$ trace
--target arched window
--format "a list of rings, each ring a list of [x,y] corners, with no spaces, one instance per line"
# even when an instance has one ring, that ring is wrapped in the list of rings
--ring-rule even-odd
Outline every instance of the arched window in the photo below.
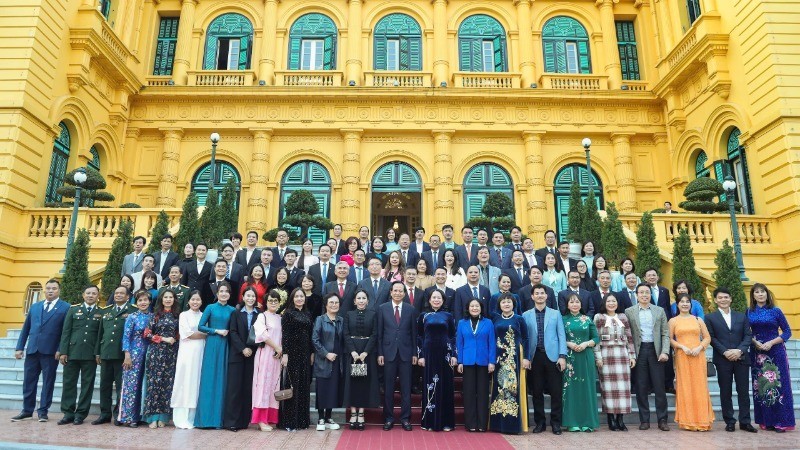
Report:
[[[464,192],[463,196],[464,200],[464,219],[465,223],[474,217],[483,215],[481,210],[485,202],[487,195],[491,193],[503,193],[509,196],[513,201],[514,197],[513,183],[511,178],[507,171],[498,165],[490,163],[482,163],[474,166],[469,170],[465,177],[463,186]]]
[[[754,210],[749,178],[749,174],[745,152],[745,147],[740,145],[739,138],[741,133],[738,128],[733,128],[730,132],[727,141],[727,147],[728,169],[735,180],[737,184],[736,200],[742,204],[742,212],[746,214],[753,214]],[[718,181],[724,181],[724,178]]]
[[[408,164],[400,162],[391,162],[380,167],[373,177],[372,182],[372,190],[378,192],[391,192],[395,191],[412,192],[421,192],[422,183],[418,172]]]
[[[222,191],[226,184],[228,179],[232,178],[236,181],[237,189],[237,198],[236,205],[238,205],[238,200],[241,187],[241,178],[234,166],[227,162],[221,161],[215,161],[214,179],[213,188],[214,192],[220,200]],[[199,206],[205,206],[209,193],[210,163],[206,163],[194,175],[191,188],[193,192],[197,194]]]
[[[285,215],[284,203],[294,191],[302,189],[310,191],[317,201],[319,208],[317,214],[326,217],[330,217],[331,179],[328,170],[319,163],[311,161],[301,161],[290,166],[285,172],[281,181],[280,209],[279,220],[283,219]],[[328,234],[326,230],[311,228],[309,232],[309,236],[317,246],[325,242]]]
[[[402,71],[420,71],[422,66],[421,39],[421,29],[417,21],[405,14],[395,13],[382,18],[376,25],[374,32],[374,70]]]
[[[288,66],[289,70],[336,70],[337,28],[331,19],[323,14],[315,13],[310,13],[302,16],[294,22],[290,29]]]
[[[94,169],[99,172],[100,170],[100,162],[99,153],[96,147],[92,146],[90,150],[90,154],[92,158],[88,163],[88,166]]]
[[[59,125],[60,129],[59,135],[56,139],[54,144],[45,195],[45,203],[61,202],[62,197],[55,191],[64,184],[64,178],[66,174],[70,150],[70,132],[62,121]]]
[[[710,172],[707,166],[708,159],[707,154],[702,149],[696,157],[694,168],[696,178],[705,177],[710,177]]]
[[[402,162],[394,161],[383,165],[375,173],[372,178],[372,202],[371,225],[376,235],[382,235],[383,231],[397,224],[396,232],[412,232],[416,227],[421,226],[422,185],[421,178],[417,170],[408,164]]]
[[[459,70],[470,72],[508,72],[506,33],[501,24],[491,16],[480,14],[467,17],[461,24],[458,31],[459,53]]]
[[[40,282],[31,282],[27,287],[23,307],[23,314],[27,315],[29,311],[31,306],[38,301],[40,301],[43,296],[43,288]]]
[[[560,240],[565,239],[569,224],[568,211],[569,211],[570,191],[573,183],[577,181],[580,187],[582,199],[585,200],[589,192],[589,182],[588,173],[585,165],[575,164],[571,164],[560,169],[556,175],[554,183],[554,190],[557,232]],[[603,189],[602,184],[596,172],[592,171],[592,186],[599,209],[603,209]]]
[[[700,0],[686,0],[686,5],[689,22],[690,25],[694,23],[699,17],[702,13],[700,4]]]
[[[206,45],[203,60],[203,70],[245,70],[250,68],[250,60],[253,38],[253,28],[251,22],[241,14],[233,13],[228,13],[215,18],[210,24],[206,33]]]
[[[589,51],[589,40],[587,31],[578,21],[570,17],[559,16],[550,19],[545,23],[542,33],[544,60],[544,71],[550,73],[576,73],[587,74],[591,73],[591,63]]]

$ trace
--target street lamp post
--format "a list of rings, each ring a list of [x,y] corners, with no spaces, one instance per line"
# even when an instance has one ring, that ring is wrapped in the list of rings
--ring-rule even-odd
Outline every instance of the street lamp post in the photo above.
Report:
[[[586,155],[587,171],[589,187],[589,191],[593,191],[593,180],[591,168],[590,151],[591,146],[592,142],[590,138],[584,138],[582,141],[582,146],[584,147]]]
[[[211,154],[210,173],[208,191],[208,195],[212,195],[214,190],[215,164],[215,158],[217,145],[220,139],[220,135],[216,132],[214,132],[210,135],[210,139],[212,144]]]
[[[73,176],[73,180],[75,184],[76,190],[71,217],[67,243],[66,248],[64,261],[60,273],[64,275],[67,261],[68,260],[75,235],[78,211],[80,203],[82,185],[86,182],[87,178],[86,170],[83,168],[77,168]]]
[[[735,212],[734,200],[735,198],[736,183],[732,176],[728,175],[722,184],[725,191],[728,203],[734,244],[734,251],[741,281],[749,281],[745,274],[745,268],[743,263],[743,259],[740,238],[739,229]]]

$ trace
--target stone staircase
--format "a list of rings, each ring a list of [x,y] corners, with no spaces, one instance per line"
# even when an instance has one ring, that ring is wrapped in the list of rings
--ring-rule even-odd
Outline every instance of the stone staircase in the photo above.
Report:
[[[19,334],[19,330],[8,330],[8,335],[0,339],[0,409],[17,411],[21,410],[22,404],[23,359],[18,360],[14,359],[14,350]],[[796,417],[800,417],[800,340],[791,340],[786,344],[789,361],[795,413]],[[61,376],[63,367],[59,366],[56,381],[53,402],[50,412],[59,418],[62,387]],[[721,420],[719,390],[716,377],[709,377],[708,384],[713,406],[717,414],[717,420]],[[92,404],[90,416],[99,414],[99,367]],[[670,413],[674,412],[675,400],[674,395],[668,395]],[[344,409],[336,410],[338,420],[344,421]],[[315,392],[312,384],[311,404],[313,409]],[[549,398],[546,397],[545,407],[549,409]],[[637,419],[632,415],[629,420],[633,424]],[[635,399],[632,414],[637,412]],[[315,411],[312,411],[312,423],[316,418]],[[420,407],[418,401],[411,406]],[[734,397],[734,409],[737,408],[737,403]],[[711,356],[710,348],[706,355]],[[651,409],[654,404],[651,398]],[[460,423],[464,419],[456,421]]]

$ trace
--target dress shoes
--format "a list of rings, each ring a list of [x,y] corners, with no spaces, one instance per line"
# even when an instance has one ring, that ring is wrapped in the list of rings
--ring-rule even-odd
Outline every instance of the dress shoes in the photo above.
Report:
[[[41,415],[40,415],[38,419],[38,422],[43,423],[48,422],[49,419],[47,415],[45,414]]]
[[[32,418],[32,414],[26,413],[21,413],[11,418],[11,422],[17,422],[27,420]]]
[[[749,424],[740,424],[740,430],[741,430],[752,433],[756,433],[758,430],[748,423]]]
[[[383,430],[386,431],[388,431],[392,429],[394,425],[394,422],[392,421],[386,421],[383,426]]]
[[[108,423],[112,422],[110,418],[99,418],[91,422],[92,425],[99,425]]]
[[[650,428],[650,424],[648,423],[641,423],[639,427],[639,430],[649,430]]]
[[[70,424],[74,422],[74,418],[66,418],[66,417],[61,419],[56,423],[59,425],[61,425]]]
[[[736,432],[735,423],[728,423],[730,424],[726,424],[725,431],[728,432]]]
[[[546,425],[543,423],[537,423],[535,427],[533,428],[532,433],[534,433],[536,434],[544,432],[546,429]]]
[[[404,431],[412,431],[412,427],[411,423],[407,421],[403,421],[402,423],[402,427]]]
[[[82,425],[84,423],[84,419],[75,418],[73,422],[74,425]]]
[[[658,428],[662,431],[670,431],[670,427],[668,425],[666,421],[659,421],[658,426]]]
[[[561,425],[551,425],[553,435],[560,435],[562,434],[562,430],[560,426]]]

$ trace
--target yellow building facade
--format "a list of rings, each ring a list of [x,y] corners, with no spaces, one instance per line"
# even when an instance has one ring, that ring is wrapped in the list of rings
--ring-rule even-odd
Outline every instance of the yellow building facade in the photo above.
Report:
[[[307,187],[317,195],[323,212],[352,236],[365,224],[377,235],[396,221],[404,231],[421,224],[430,234],[451,223],[458,229],[479,207],[488,192],[505,192],[514,197],[517,223],[541,247],[545,229],[564,231],[565,201],[572,179],[588,183],[582,137],[592,138],[592,181],[603,202],[615,201],[634,245],[638,213],[681,201],[684,186],[698,176],[735,176],[746,213],[739,218],[749,279],[768,283],[796,326],[800,311],[794,299],[800,291],[800,242],[793,231],[800,226],[798,55],[800,32],[790,18],[800,13],[800,5],[781,1],[659,0],[508,0],[489,2],[462,0],[375,1],[371,0],[101,0],[24,0],[0,7],[0,161],[0,329],[19,324],[37,286],[61,268],[70,210],[46,207],[65,172],[86,164],[99,168],[116,200],[110,207],[81,210],[77,226],[89,228],[92,238],[90,270],[101,274],[119,219],[134,218],[138,235],[148,232],[158,211],[165,208],[174,222],[189,191],[207,195],[211,132],[220,132],[215,183],[234,177],[239,184],[239,229],[264,231],[277,226],[283,201],[294,188]],[[702,277],[711,284],[714,252],[731,233],[728,216],[679,215],[679,219],[656,214],[657,235],[669,277],[673,232],[678,224],[690,228]],[[116,208],[127,201],[139,204],[143,209]]]

